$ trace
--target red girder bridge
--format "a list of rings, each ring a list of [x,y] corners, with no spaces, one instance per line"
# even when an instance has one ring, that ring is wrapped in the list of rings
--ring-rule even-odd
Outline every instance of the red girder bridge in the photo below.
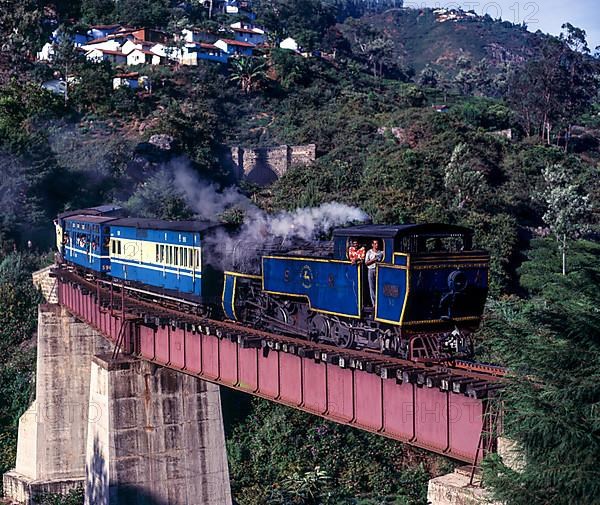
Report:
[[[52,274],[57,278],[59,303],[115,344],[115,357],[119,350],[147,361],[224,386],[257,396],[340,423],[378,434],[474,465],[488,452],[495,450],[497,420],[494,405],[494,393],[502,386],[502,371],[498,368],[459,363],[451,367],[433,366],[362,351],[348,350],[268,333],[228,322],[206,319],[178,310],[142,301],[132,296],[127,287],[99,280],[88,280],[59,267]]]

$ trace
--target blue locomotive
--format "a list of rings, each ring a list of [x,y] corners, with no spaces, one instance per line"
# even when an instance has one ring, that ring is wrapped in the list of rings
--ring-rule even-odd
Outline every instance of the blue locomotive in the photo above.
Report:
[[[252,251],[259,268],[234,268],[222,271],[223,256],[231,253],[210,246],[210,238],[221,225],[194,221],[173,222],[122,217],[120,208],[104,206],[59,215],[56,221],[57,243],[62,260],[79,268],[117,279],[139,292],[162,296],[166,300],[192,301],[206,313],[271,331],[276,331],[345,348],[367,348],[416,360],[441,360],[472,355],[472,333],[480,324],[488,289],[489,256],[486,252],[472,249],[472,230],[463,227],[439,224],[364,225],[335,229],[332,241],[281,245],[265,253],[258,244],[242,244],[246,251]],[[358,247],[375,243],[380,248],[375,260],[349,257],[349,249],[358,243]]]

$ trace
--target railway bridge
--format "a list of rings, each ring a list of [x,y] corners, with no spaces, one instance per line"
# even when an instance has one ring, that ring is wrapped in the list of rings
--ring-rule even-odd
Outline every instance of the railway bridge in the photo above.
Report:
[[[219,386],[225,386],[441,454],[469,465],[445,482],[436,479],[430,483],[430,501],[435,504],[458,503],[457,499],[476,500],[483,492],[477,486],[476,466],[487,452],[497,450],[498,440],[494,395],[501,386],[502,374],[498,368],[459,363],[453,366],[428,365],[355,350],[347,350],[268,333],[231,323],[201,318],[183,310],[140,300],[129,288],[98,280],[87,280],[66,269],[52,268],[36,274],[50,305],[40,306],[36,400],[20,420],[16,469],[4,475],[4,494],[22,503],[31,503],[35,496],[45,492],[64,492],[83,484],[87,504],[231,504],[219,391]]]

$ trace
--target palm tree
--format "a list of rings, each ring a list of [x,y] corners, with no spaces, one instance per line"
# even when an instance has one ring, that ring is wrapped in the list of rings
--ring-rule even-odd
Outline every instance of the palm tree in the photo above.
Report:
[[[251,57],[243,57],[238,59],[232,60],[231,69],[231,80],[239,82],[241,88],[244,93],[249,93],[253,90],[259,87],[266,77],[266,62],[260,62],[257,58]]]

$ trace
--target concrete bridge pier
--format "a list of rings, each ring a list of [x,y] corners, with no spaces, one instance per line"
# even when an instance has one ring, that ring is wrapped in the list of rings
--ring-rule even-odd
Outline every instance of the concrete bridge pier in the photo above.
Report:
[[[111,344],[92,328],[79,321],[58,305],[39,305],[38,314],[36,384],[35,400],[19,420],[17,456],[15,468],[2,476],[5,496],[17,502],[29,504],[35,497],[45,493],[65,493],[71,489],[82,486],[85,476],[85,453],[87,434],[90,360],[95,353],[110,351]]]
[[[217,386],[186,375],[139,360],[125,357],[113,361],[111,355],[98,355],[92,359],[90,387],[90,404],[98,407],[95,415],[90,413],[87,435],[85,505],[231,505],[231,498],[219,390]]]
[[[58,304],[56,284],[48,268],[34,274],[34,283],[40,288],[49,304],[40,305],[38,313],[36,386],[35,400],[19,420],[16,467],[3,475],[4,495],[14,502],[31,505],[42,495],[48,493],[64,494],[75,488],[84,488],[86,505],[130,505],[231,505],[231,497],[219,389],[217,385],[129,357],[120,356],[113,360],[111,343],[93,328],[79,320]]]

